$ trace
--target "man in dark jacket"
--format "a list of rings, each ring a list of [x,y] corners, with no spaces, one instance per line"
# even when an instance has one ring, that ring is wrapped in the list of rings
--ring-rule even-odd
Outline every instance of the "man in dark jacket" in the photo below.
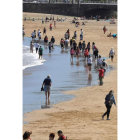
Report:
[[[114,91],[112,89],[107,96],[106,94],[105,103],[107,110],[103,115],[102,118],[104,121],[104,116],[107,115],[107,120],[110,120],[109,116],[112,105],[114,103],[116,107],[116,104],[115,99],[113,93],[114,95]]]

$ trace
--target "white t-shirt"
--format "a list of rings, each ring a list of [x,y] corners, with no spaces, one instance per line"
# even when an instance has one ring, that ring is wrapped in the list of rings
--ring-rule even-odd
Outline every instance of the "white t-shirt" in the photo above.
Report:
[[[35,48],[39,48],[39,44],[37,43],[34,44]]]
[[[88,64],[92,64],[92,57],[91,57],[89,58],[88,59]]]
[[[81,34],[83,35],[83,30],[81,30]]]
[[[41,37],[41,33],[39,33],[39,37]]]
[[[98,58],[98,63],[101,64],[102,64],[102,58]]]
[[[110,56],[114,56],[115,51],[113,50],[110,51]]]

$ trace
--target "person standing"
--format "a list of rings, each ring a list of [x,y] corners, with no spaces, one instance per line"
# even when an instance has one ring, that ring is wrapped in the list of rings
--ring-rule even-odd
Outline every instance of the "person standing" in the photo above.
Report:
[[[82,46],[82,54],[85,50],[86,46],[85,41],[83,41]]]
[[[115,52],[112,47],[109,54],[109,59],[111,56],[111,60],[113,63],[114,54],[115,56]]]
[[[56,29],[56,21],[54,21],[54,26]]]
[[[39,43],[37,41],[34,45],[36,49],[36,53],[38,53]]]
[[[75,30],[74,34],[74,38],[77,39],[77,34]]]
[[[52,24],[50,24],[50,31],[52,31]]]
[[[44,24],[44,18],[42,18],[42,24]]]
[[[71,57],[70,61],[72,59],[73,62],[74,49],[72,47],[70,50]]]
[[[90,48],[91,48],[90,42],[89,41],[87,45],[88,51],[89,52],[90,52]]]
[[[52,35],[51,42],[54,49],[54,47],[55,39]]]
[[[92,57],[89,55],[87,60],[89,69],[89,73],[91,73],[92,60]]]
[[[76,50],[77,61],[79,61],[80,50],[78,46]]]
[[[39,34],[39,43],[41,39],[41,31]]]
[[[108,69],[108,65],[106,61],[104,60],[106,59],[103,59],[102,64],[102,66],[104,70],[104,77],[105,75],[106,69]]]
[[[95,70],[99,71],[99,79],[100,85],[103,85],[103,81],[104,73],[103,67],[101,65],[101,69],[97,69]]]
[[[104,34],[105,34],[107,30],[105,25],[103,28]]]
[[[42,49],[40,45],[39,52],[39,59],[42,59],[43,51],[43,47]]]
[[[86,61],[86,56],[88,58],[89,53],[87,47],[84,52],[85,59]]]
[[[46,98],[47,100],[47,96],[49,100],[50,96],[50,91],[52,83],[52,81],[50,77],[50,75],[48,75],[47,78],[45,78],[43,82],[42,87],[42,89],[44,85],[44,89]]]
[[[99,56],[99,57],[97,61],[97,66],[99,69],[102,65],[102,61],[103,61],[100,55]]]
[[[45,34],[46,36],[46,28],[44,26],[43,32],[43,36]]]
[[[104,116],[108,115],[107,116],[107,120],[110,120],[109,115],[110,115],[110,111],[113,103],[114,103],[116,107],[116,104],[114,96],[114,91],[112,90],[110,90],[109,94],[106,95],[105,101],[105,105],[107,109],[107,110],[102,116],[103,121],[104,120]]]
[[[67,137],[64,136],[62,131],[60,130],[57,132],[59,137],[58,140],[67,140]]]
[[[32,41],[31,40],[30,47],[30,53],[33,53],[33,49],[34,45]]]

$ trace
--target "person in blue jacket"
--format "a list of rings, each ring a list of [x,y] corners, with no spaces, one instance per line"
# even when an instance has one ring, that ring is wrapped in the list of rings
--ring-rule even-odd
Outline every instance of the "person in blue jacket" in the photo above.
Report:
[[[116,107],[116,104],[115,99],[113,93],[114,95],[114,91],[112,90],[108,93],[110,94],[107,94],[105,99],[105,103],[107,110],[102,116],[103,121],[104,120],[104,116],[107,115],[107,120],[110,120],[109,116],[112,105],[114,103]]]

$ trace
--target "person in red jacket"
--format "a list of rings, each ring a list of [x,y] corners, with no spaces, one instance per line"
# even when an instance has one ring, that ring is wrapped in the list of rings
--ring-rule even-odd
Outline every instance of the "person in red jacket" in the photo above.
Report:
[[[102,66],[101,65],[101,69],[95,69],[99,71],[99,77],[100,85],[103,85],[104,72],[104,70]]]
[[[50,31],[52,31],[52,24],[50,24]]]
[[[87,47],[84,52],[85,60],[87,56],[88,59],[89,53]]]

